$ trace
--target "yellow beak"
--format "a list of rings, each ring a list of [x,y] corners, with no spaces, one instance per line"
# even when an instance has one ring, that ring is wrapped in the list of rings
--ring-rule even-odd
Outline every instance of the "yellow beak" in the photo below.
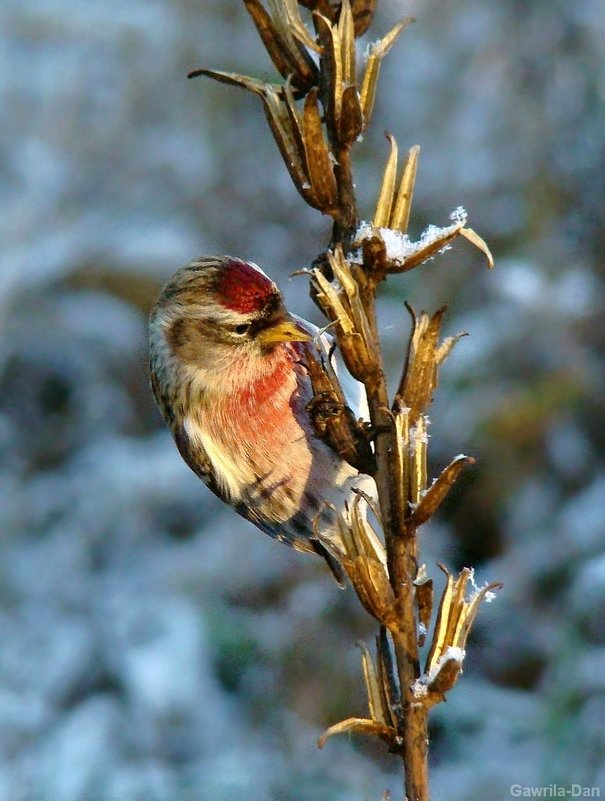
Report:
[[[286,320],[280,322],[265,329],[258,333],[256,339],[263,345],[274,344],[282,342],[303,341],[310,341],[314,338],[291,320]]]

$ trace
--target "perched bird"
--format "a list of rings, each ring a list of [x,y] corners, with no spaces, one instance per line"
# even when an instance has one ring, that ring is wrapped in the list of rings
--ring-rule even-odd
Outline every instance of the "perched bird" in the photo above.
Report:
[[[201,258],[180,269],[163,289],[150,315],[150,368],[153,393],[184,461],[217,496],[264,532],[298,550],[322,554],[338,579],[343,579],[338,559],[343,549],[334,513],[327,504],[342,512],[355,487],[375,495],[375,484],[369,476],[359,473],[317,437],[306,407],[314,395],[304,363],[307,350],[320,333],[315,326],[287,312],[278,288],[257,265],[227,256]],[[362,385],[341,372],[340,379],[356,415],[363,416]],[[329,347],[328,338],[322,335],[323,347]]]

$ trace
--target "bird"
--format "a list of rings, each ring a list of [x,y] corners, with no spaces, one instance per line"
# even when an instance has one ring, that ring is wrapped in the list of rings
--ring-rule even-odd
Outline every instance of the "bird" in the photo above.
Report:
[[[280,289],[257,264],[228,255],[201,257],[180,268],[162,289],[149,317],[150,381],[157,405],[185,462],[212,492],[260,530],[299,551],[322,555],[340,585],[345,581],[341,561],[344,551],[336,513],[346,513],[356,489],[376,497],[374,480],[345,461],[317,435],[307,408],[314,395],[304,358],[318,343],[328,355],[332,341],[320,328],[286,310]],[[340,366],[339,378],[356,418],[368,415],[364,388]]]

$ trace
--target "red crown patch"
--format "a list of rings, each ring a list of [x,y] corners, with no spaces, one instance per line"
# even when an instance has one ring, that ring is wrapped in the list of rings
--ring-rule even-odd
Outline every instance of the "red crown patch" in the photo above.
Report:
[[[218,283],[217,292],[224,306],[236,312],[244,314],[259,311],[274,297],[278,294],[277,288],[273,282],[259,270],[247,262],[235,259],[226,262]]]

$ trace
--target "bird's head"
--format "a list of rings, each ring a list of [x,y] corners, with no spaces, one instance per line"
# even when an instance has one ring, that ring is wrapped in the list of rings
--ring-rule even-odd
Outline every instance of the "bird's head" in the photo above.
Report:
[[[312,338],[286,311],[279,289],[257,265],[227,256],[199,259],[180,269],[164,287],[152,311],[150,321],[152,364],[156,361],[156,369],[170,365],[196,371],[204,384],[204,376],[213,384],[223,374],[238,369],[260,375],[267,356],[279,345],[287,342],[308,341]]]

